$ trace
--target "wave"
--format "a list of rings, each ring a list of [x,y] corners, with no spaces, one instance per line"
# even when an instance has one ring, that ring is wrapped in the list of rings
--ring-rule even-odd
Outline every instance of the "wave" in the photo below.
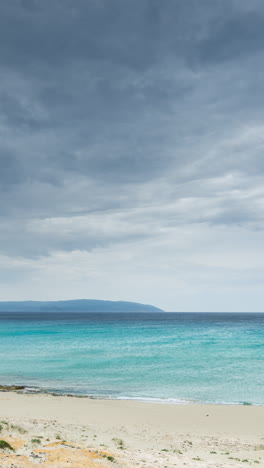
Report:
[[[258,406],[264,406],[264,404],[252,402],[244,401],[206,400],[200,400],[176,398],[137,396],[102,394],[87,394],[82,392],[78,392],[67,389],[52,389],[43,387],[22,385],[0,385],[0,392],[12,392],[28,394],[47,394],[55,396],[66,396],[71,397],[104,400],[138,401],[139,402],[163,404],[190,405],[190,404],[199,405],[213,405]]]

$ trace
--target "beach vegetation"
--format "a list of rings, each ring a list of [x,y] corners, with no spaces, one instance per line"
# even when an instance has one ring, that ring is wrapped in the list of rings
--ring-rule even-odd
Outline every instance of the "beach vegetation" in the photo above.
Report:
[[[217,452],[213,451],[211,451],[210,454],[217,454]]]
[[[18,425],[11,424],[10,428],[14,430],[15,430],[21,434],[24,434],[28,432],[25,429]]]
[[[114,463],[116,461],[114,457],[109,455],[104,455],[106,454],[102,455],[103,457],[110,461]]]
[[[13,451],[15,451],[13,447],[6,441],[4,440],[0,440],[0,449],[6,450],[7,449]]]
[[[3,429],[3,425],[0,424],[0,431],[1,433]]]
[[[38,438],[35,438],[31,439],[31,442],[34,444],[40,444],[41,442],[42,441]]]
[[[118,448],[123,450],[125,449],[124,442],[122,439],[118,438],[113,438],[112,440],[115,442]]]
[[[255,465],[256,464],[260,464],[261,463],[257,460],[254,460]]]
[[[167,449],[161,449],[161,451],[165,452],[169,452],[169,450]]]
[[[61,440],[61,435],[60,434],[56,434],[56,440]]]
[[[191,459],[198,461],[202,461],[203,460],[199,457],[195,457]]]
[[[242,462],[244,463],[248,463],[250,461],[247,459],[243,459]]]
[[[185,439],[184,443],[189,445],[192,446],[193,445],[192,441],[186,440]]]
[[[182,455],[183,453],[181,450],[177,449],[173,450],[173,453],[176,453]]]

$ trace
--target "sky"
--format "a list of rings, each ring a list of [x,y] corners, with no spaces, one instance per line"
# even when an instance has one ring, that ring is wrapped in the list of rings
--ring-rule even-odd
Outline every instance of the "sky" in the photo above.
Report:
[[[264,311],[264,79],[264,0],[13,0],[0,3],[0,300],[48,300],[86,298],[134,301],[153,304],[167,311]]]

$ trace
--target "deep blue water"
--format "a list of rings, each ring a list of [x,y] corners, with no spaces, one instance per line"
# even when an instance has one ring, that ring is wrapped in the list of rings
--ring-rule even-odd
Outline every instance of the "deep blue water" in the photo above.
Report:
[[[162,399],[162,400],[215,402],[264,404],[264,314],[212,314],[190,313],[135,314],[38,313],[10,313],[0,313],[0,384],[21,384],[38,387],[54,391],[119,398]]]

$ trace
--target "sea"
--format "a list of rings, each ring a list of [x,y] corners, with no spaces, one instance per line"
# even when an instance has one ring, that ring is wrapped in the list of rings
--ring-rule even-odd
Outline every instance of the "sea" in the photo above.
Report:
[[[0,313],[0,385],[25,385],[26,391],[37,392],[48,392],[100,398],[141,400],[155,402],[184,404],[189,403],[205,403],[257,405],[264,405],[264,313],[89,313],[72,312],[34,313]]]

